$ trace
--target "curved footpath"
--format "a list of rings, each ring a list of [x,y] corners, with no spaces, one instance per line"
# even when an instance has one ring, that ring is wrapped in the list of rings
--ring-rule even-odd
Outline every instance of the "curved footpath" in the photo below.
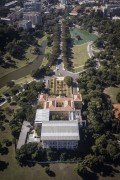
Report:
[[[87,50],[88,54],[91,59],[93,56],[94,56],[92,48],[93,41],[91,41],[88,43]]]
[[[42,53],[42,55],[39,55],[32,63],[28,64],[25,66],[10,73],[0,78],[0,88],[1,88],[7,84],[7,82],[8,82],[12,80],[16,80],[25,76],[29,74],[34,70],[35,70],[40,67],[41,64],[44,57],[44,54],[47,43],[47,41],[45,41],[41,44],[41,48],[40,49]]]

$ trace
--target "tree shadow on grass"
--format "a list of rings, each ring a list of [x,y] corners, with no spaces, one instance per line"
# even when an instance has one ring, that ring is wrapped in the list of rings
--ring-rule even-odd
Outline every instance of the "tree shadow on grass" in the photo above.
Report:
[[[2,67],[7,69],[12,68],[17,68],[16,64],[14,63],[15,64],[11,63],[4,63],[6,64],[2,65]]]
[[[5,129],[5,127],[4,126],[0,126],[0,131],[4,131]]]
[[[36,163],[31,161],[31,162],[24,161],[24,162],[18,164],[22,167],[30,167],[30,168],[36,165]]]
[[[7,168],[9,164],[10,163],[6,163],[5,161],[0,161],[0,171],[5,171],[3,170],[7,169]]]
[[[50,170],[49,170],[48,174],[47,172],[48,176],[53,177],[57,176],[56,175],[54,171]]]
[[[100,175],[104,177],[110,176],[108,177],[115,177],[113,176],[117,173],[120,173],[120,171],[116,169],[109,165],[104,165],[101,171]]]
[[[82,177],[83,180],[98,180],[99,178],[96,173],[95,173],[88,171],[84,174],[78,173],[78,175]]]
[[[0,152],[2,156],[3,155],[7,155],[9,152],[8,148],[7,147],[3,147]]]
[[[51,165],[48,163],[38,163],[39,165],[43,167],[43,168],[47,166],[48,167]]]
[[[26,165],[29,167],[32,167],[36,165],[36,163],[34,162],[30,162]]]

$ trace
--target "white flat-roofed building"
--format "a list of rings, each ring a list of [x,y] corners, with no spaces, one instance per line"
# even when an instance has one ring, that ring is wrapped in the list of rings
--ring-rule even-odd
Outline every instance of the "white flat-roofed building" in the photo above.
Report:
[[[7,7],[11,7],[15,6],[18,2],[19,1],[12,1],[10,2],[5,4],[4,6]]]
[[[2,21],[8,24],[9,25],[13,24],[12,23],[11,19],[7,17],[6,18],[2,18],[1,16],[0,21]]]
[[[77,148],[78,144],[79,139],[80,141],[79,130],[78,122],[77,120],[75,121],[55,121],[43,122],[42,125],[41,137],[43,148],[56,148],[58,149],[63,148],[72,149]]]
[[[22,126],[19,138],[17,146],[17,149],[20,149],[22,145],[23,146],[27,141],[28,133],[29,133],[32,126],[31,125],[28,121],[24,121]]]
[[[37,127],[41,126],[42,122],[50,121],[49,120],[49,116],[50,112],[49,109],[38,109],[37,108],[36,113],[34,124],[36,129]]]
[[[20,148],[23,144],[27,143],[31,142],[36,142],[40,143],[42,147],[46,149],[51,148],[61,149],[62,148],[70,149],[74,149],[78,147],[78,143],[80,139],[80,135],[79,131],[81,126],[82,126],[82,128],[84,123],[86,127],[86,121],[82,119],[81,113],[82,103],[82,98],[80,94],[73,95],[73,97],[66,97],[62,96],[52,97],[47,94],[40,94],[38,98],[38,104],[43,109],[38,109],[36,110],[36,114],[34,122],[34,130],[30,132],[30,129],[27,129],[26,125],[22,127],[21,133],[19,138],[18,147],[16,148]],[[27,142],[26,141],[27,134],[29,131],[29,137],[27,138]]]
[[[31,142],[35,142],[40,143],[40,135],[39,137],[35,130],[32,130],[29,135],[27,141],[27,143]]]

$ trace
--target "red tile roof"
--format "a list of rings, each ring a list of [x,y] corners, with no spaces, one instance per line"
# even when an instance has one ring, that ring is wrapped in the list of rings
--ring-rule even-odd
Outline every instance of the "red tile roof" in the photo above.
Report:
[[[118,115],[120,114],[120,104],[113,104],[113,107],[115,111],[114,112],[115,118],[118,119]]]
[[[74,9],[72,11],[72,13],[79,13],[81,8],[80,6],[78,6],[74,7]]]
[[[82,98],[80,94],[76,95],[72,95],[74,96],[70,98],[68,97],[64,97],[60,96],[54,97],[47,97],[49,96],[45,94],[41,94],[38,99],[39,101],[39,103],[43,103],[44,110],[45,109],[49,109],[51,111],[74,111],[75,109],[74,102],[81,102],[82,100]]]

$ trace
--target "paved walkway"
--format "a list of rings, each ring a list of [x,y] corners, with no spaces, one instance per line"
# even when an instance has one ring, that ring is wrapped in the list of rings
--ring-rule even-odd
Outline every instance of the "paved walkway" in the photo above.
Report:
[[[89,56],[91,59],[94,55],[92,49],[92,47],[93,41],[92,41],[88,43],[87,50]]]
[[[80,67],[81,67],[85,66],[83,65],[79,66],[73,68],[76,69]]]
[[[51,164],[64,163],[70,163],[68,164],[72,163],[70,164],[75,163],[79,162],[77,161],[37,161],[28,160],[24,161],[27,162],[30,163],[28,162],[32,163],[45,164]]]
[[[92,46],[93,42],[92,41],[90,42],[89,43],[87,47],[87,51],[90,58],[94,57],[93,48]],[[96,62],[96,66],[95,64],[97,70],[100,66],[100,60],[96,58],[95,60]]]
[[[4,96],[5,100],[4,102],[0,104],[0,107],[7,103],[7,100]]]

